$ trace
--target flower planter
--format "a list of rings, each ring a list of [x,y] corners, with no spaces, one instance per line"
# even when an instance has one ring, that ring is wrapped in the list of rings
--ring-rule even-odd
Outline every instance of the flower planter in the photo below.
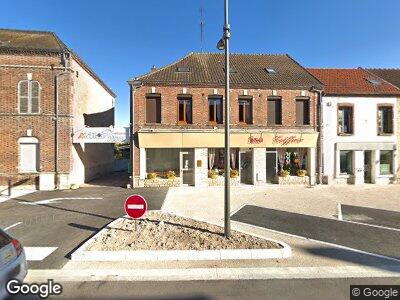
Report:
[[[173,178],[163,178],[149,179],[145,179],[144,182],[144,187],[176,187],[181,186],[181,179],[180,177],[177,177]]]
[[[275,179],[275,183],[279,184],[280,185],[305,185],[309,184],[309,176],[293,176],[289,175],[284,177],[280,176],[276,176]]]
[[[208,185],[211,186],[224,186],[225,181],[225,177],[223,176],[218,176],[215,178],[208,178]],[[234,177],[236,178],[230,178],[230,182],[231,186],[237,186],[240,184],[240,180],[239,177]]]

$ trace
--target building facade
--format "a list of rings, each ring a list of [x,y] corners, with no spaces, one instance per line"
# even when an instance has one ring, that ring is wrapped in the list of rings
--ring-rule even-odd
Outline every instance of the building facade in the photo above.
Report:
[[[396,121],[398,117],[398,99],[400,92],[398,88],[364,69],[309,69],[309,71],[325,85],[321,108],[322,112],[321,149],[323,165],[323,177],[325,183],[340,183],[361,184],[368,183],[385,184],[395,182],[397,177],[398,163],[398,125]]]
[[[322,84],[289,56],[285,55],[249,55],[235,54],[231,56],[231,87],[230,94],[231,156],[225,159],[223,150],[224,144],[223,124],[224,120],[224,60],[221,54],[190,53],[179,61],[129,81],[131,89],[131,115],[133,127],[133,185],[138,186],[169,185],[183,185],[206,186],[223,184],[224,160],[230,159],[232,168],[230,176],[233,184],[243,184],[260,185],[270,183],[291,183],[300,182],[314,184],[316,175],[317,118],[318,90],[322,89]]]
[[[114,124],[114,115],[115,95],[93,71],[53,33],[49,32],[10,30],[1,29],[0,35],[0,187],[13,186],[34,187],[43,189],[68,188],[72,184],[80,184],[111,169],[113,162],[113,145],[106,144],[97,146],[73,144],[73,134],[86,126],[109,126]]]

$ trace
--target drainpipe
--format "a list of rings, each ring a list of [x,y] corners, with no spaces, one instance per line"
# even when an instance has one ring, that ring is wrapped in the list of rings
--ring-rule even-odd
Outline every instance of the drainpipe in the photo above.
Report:
[[[318,99],[319,109],[318,114],[319,118],[319,122],[318,126],[319,130],[319,134],[318,141],[319,145],[318,158],[318,183],[322,185],[323,177],[323,171],[324,173],[323,166],[323,143],[324,139],[323,132],[323,109],[322,96],[323,90],[319,90],[312,87],[311,90],[313,92],[317,92],[318,94]]]
[[[55,188],[58,189],[60,188],[59,169],[59,164],[58,160],[59,154],[59,128],[58,124],[59,120],[59,77],[61,76],[69,73],[67,64],[70,57],[70,52],[66,51],[65,50],[62,54],[62,62],[64,69],[61,73],[55,75],[55,113],[54,111],[55,116],[53,120],[55,121],[55,176]]]
[[[130,86],[130,165],[131,169],[130,176],[130,187],[132,190],[135,186],[135,175],[134,168],[135,170],[134,155],[134,149],[135,145],[134,141],[135,119],[134,121],[135,104],[134,106],[135,98],[135,93],[136,89],[142,86],[142,82],[141,82],[137,80],[129,80],[128,83]]]

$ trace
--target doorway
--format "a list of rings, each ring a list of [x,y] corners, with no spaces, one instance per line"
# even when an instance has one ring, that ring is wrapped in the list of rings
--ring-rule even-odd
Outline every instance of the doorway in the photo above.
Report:
[[[250,150],[246,150],[244,151],[240,151],[240,178],[240,182],[243,184],[253,184],[252,179],[252,151]]]
[[[372,166],[371,162],[372,156],[372,151],[364,151],[364,183],[372,183]]]
[[[269,183],[273,183],[275,179],[277,172],[277,152],[275,151],[267,151],[266,154],[266,182]]]
[[[181,152],[180,153],[180,166],[182,182],[183,185],[194,185],[194,167],[193,169],[194,163],[194,152],[192,151],[183,151]]]

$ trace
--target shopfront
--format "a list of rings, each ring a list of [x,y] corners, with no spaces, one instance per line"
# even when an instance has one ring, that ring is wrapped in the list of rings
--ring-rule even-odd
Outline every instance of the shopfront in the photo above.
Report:
[[[199,186],[222,185],[224,176],[226,158],[224,150],[224,132],[151,132],[139,132],[140,166],[140,181],[146,186],[145,181],[152,180],[152,184],[157,181],[161,185],[171,185],[171,177],[174,181],[172,185],[192,185]],[[315,150],[318,133],[287,133],[253,132],[248,133],[234,132],[231,136],[231,148],[230,157],[231,171],[230,176],[232,184],[255,185],[270,183],[295,182],[295,177],[301,176],[307,179],[307,183],[315,184]],[[277,177],[285,177],[285,180]]]

